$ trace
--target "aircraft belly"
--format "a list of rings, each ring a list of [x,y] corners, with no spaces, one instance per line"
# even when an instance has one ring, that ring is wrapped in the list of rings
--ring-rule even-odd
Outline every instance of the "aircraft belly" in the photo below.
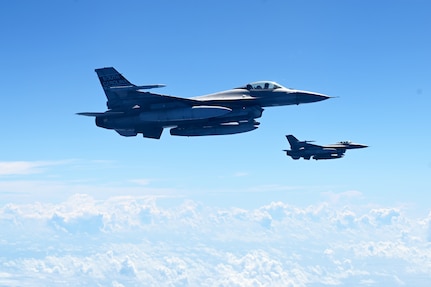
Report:
[[[145,111],[138,114],[128,115],[121,115],[109,117],[103,116],[96,117],[96,125],[103,128],[119,130],[132,130],[137,129],[142,126],[173,127],[178,126],[191,125],[199,127],[223,125],[224,123],[249,121],[256,118],[260,117],[262,113],[262,109],[258,107],[238,108],[234,110],[230,108],[219,106],[197,106],[193,107],[181,108],[166,110]],[[239,128],[229,128],[234,130]],[[241,128],[245,127],[241,125]]]
[[[190,121],[201,120],[219,117],[227,114],[233,111],[229,108],[220,106],[195,106],[193,107],[181,108],[166,110],[147,111],[143,112],[139,115],[139,122],[154,122],[163,123],[167,124],[171,122],[175,122]]]

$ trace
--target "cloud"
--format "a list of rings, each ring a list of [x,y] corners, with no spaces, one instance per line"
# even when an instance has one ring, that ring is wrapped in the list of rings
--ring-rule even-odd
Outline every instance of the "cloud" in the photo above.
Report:
[[[45,167],[62,164],[65,162],[59,162],[31,161],[10,161],[8,162],[0,162],[0,175],[6,176],[7,175],[23,175],[39,173],[43,172]]]
[[[390,225],[394,223],[398,220],[401,219],[401,212],[399,208],[380,208],[376,209],[371,209],[369,213],[370,214],[364,215],[361,219],[361,221],[367,224],[370,224],[374,226]]]
[[[51,219],[48,223],[55,228],[61,230],[72,233],[94,233],[100,231],[103,227],[103,215],[100,214],[96,215],[86,214],[82,216],[68,220],[57,214],[54,214]]]
[[[98,199],[85,194],[74,194],[64,201],[55,203],[6,204],[0,207],[0,222],[2,229],[0,240],[1,258],[0,285],[14,286],[71,286],[82,285],[131,286],[143,284],[157,286],[303,286],[356,285],[427,286],[431,276],[431,252],[429,242],[431,215],[421,218],[409,217],[402,207],[380,207],[348,206],[342,207],[329,201],[301,207],[278,201],[250,209],[234,207],[220,208],[206,205],[191,199],[177,199],[173,205],[170,200],[153,196],[127,196]]]

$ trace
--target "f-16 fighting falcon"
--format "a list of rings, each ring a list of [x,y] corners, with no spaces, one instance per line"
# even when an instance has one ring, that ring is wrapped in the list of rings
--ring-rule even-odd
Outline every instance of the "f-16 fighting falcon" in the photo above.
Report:
[[[292,159],[297,160],[301,158],[308,160],[312,158],[316,160],[342,158],[347,149],[353,149],[364,148],[368,147],[368,146],[347,141],[343,141],[333,144],[322,146],[309,143],[314,141],[300,141],[292,135],[287,135],[286,137],[291,147],[291,150],[284,150],[288,156],[292,157]]]
[[[124,137],[135,136],[140,133],[147,138],[159,139],[164,128],[170,128],[170,134],[178,136],[196,136],[233,134],[251,131],[257,128],[260,123],[254,120],[261,117],[264,107],[288,105],[296,105],[321,101],[331,98],[322,94],[286,88],[272,81],[263,81],[251,83],[244,86],[216,93],[190,98],[183,98],[142,91],[148,89],[165,87],[159,84],[138,86],[131,83],[113,67],[95,69],[108,101],[107,104],[108,110],[104,112],[87,112],[77,113],[81,115],[95,117],[96,126],[114,130]]]

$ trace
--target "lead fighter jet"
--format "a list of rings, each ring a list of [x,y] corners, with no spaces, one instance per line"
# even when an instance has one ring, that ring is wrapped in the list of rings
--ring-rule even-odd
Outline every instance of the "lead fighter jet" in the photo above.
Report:
[[[368,146],[347,141],[342,141],[335,144],[328,145],[322,146],[309,143],[314,141],[300,141],[292,135],[287,135],[286,137],[291,147],[291,150],[284,150],[288,156],[292,157],[292,159],[297,160],[301,158],[308,160],[312,158],[316,160],[329,159],[342,158],[347,149],[353,149],[364,148],[368,147]]]
[[[331,98],[322,94],[286,88],[272,81],[264,81],[251,83],[245,86],[207,95],[190,98],[183,98],[142,91],[148,89],[165,87],[161,84],[138,86],[134,85],[112,67],[95,69],[108,101],[107,104],[108,110],[104,112],[82,112],[77,115],[95,117],[96,126],[108,129],[113,129],[121,135],[126,137],[135,136],[140,133],[147,138],[159,139],[164,128],[170,128],[170,135],[184,136],[225,135],[246,132],[256,129],[260,123],[254,120],[261,117],[264,107],[301,104],[321,101]]]

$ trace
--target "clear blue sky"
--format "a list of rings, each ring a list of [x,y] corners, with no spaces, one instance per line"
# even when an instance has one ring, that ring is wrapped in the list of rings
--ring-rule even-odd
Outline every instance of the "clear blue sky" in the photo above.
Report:
[[[186,286],[194,282],[218,277],[221,281],[204,281],[217,286],[223,280],[217,276],[224,273],[218,269],[222,263],[236,271],[231,278],[237,278],[240,285],[266,282],[261,278],[245,278],[227,254],[231,251],[241,262],[262,252],[283,270],[302,265],[305,276],[294,273],[278,275],[288,281],[271,283],[285,285],[364,282],[363,285],[430,281],[431,252],[428,246],[431,239],[431,38],[430,1],[9,1],[0,10],[2,111],[2,152],[0,157],[0,222],[8,222],[10,235],[2,235],[0,250],[10,250],[10,243],[35,233],[53,234],[62,240],[82,243],[90,233],[97,245],[111,245],[108,235],[112,232],[118,248],[120,269],[134,278],[109,277],[109,268],[80,275],[40,271],[54,277],[84,278],[89,285],[96,282],[115,286],[134,286],[145,278],[144,267],[156,257],[171,276],[157,279],[178,286],[178,265],[169,265],[162,258],[184,258]],[[126,138],[96,127],[92,119],[74,115],[82,111],[104,111],[106,100],[94,69],[112,65],[135,84],[162,83],[168,86],[157,91],[175,96],[190,97],[233,88],[257,80],[274,80],[285,86],[339,97],[321,103],[265,109],[259,129],[245,134],[200,138],[171,137],[166,130],[159,141],[140,137]],[[289,146],[284,136],[292,133],[300,139],[315,140],[323,145],[346,139],[371,146],[367,149],[347,152],[345,158],[331,161],[293,161],[281,151]],[[400,255],[399,275],[391,273],[390,257],[350,254],[347,242],[369,243],[367,249],[399,241],[402,234],[410,239],[404,245],[413,250],[426,254],[414,262],[428,267],[416,273],[407,270],[412,263]],[[10,266],[27,266],[33,257],[32,253],[12,253],[1,259],[0,285],[46,283],[28,270],[13,276],[16,271]],[[126,250],[165,240],[172,232],[192,251],[151,249],[148,261],[140,261]],[[52,239],[46,246],[42,235],[36,256],[45,266],[71,264],[60,250],[69,247]],[[323,226],[334,227],[341,217],[349,226],[332,234],[326,229],[319,247],[331,263],[311,263],[296,256],[313,258],[314,253],[305,246],[321,233]],[[209,260],[198,280],[185,271],[199,272],[197,261],[204,259],[194,257],[193,243],[205,244],[207,237],[217,238],[209,247],[220,248],[223,255],[205,254]],[[357,268],[363,262],[387,266],[387,277]],[[255,214],[269,216],[272,229],[263,231],[254,229]],[[265,246],[292,243],[289,253],[280,257]],[[78,262],[109,250],[71,252]],[[308,211],[322,219],[322,226],[313,221],[306,231],[300,229],[309,224]],[[333,274],[342,267],[333,262],[350,260],[346,274]],[[257,245],[242,239],[241,235],[264,238]],[[132,226],[141,226],[146,219],[154,224],[134,232]],[[385,221],[384,228],[378,224],[363,227],[363,222]],[[185,239],[189,228],[197,232],[193,240]],[[42,251],[47,246],[58,247],[58,254]],[[138,219],[132,220],[137,201],[141,211]],[[221,224],[220,214],[229,214],[226,225]],[[233,252],[246,241],[250,249]],[[299,214],[287,220],[277,214]],[[34,250],[22,239],[22,250]],[[330,244],[334,238],[341,238],[337,246]],[[126,226],[119,231],[106,226]],[[112,218],[130,218],[113,223]],[[205,216],[216,217],[217,225]],[[283,239],[284,231],[294,235]],[[326,271],[316,272],[317,264]],[[101,273],[107,281],[99,281]]]

